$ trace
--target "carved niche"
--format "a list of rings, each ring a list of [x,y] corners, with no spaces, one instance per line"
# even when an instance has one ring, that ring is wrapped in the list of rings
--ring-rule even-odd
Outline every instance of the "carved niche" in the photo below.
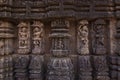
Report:
[[[105,42],[105,30],[106,24],[105,20],[101,19],[99,19],[95,21],[92,27],[92,43],[93,53],[96,54],[105,54],[106,53]]]
[[[80,21],[78,26],[77,33],[77,49],[79,54],[89,54],[89,45],[88,42],[89,44],[88,35],[89,31],[88,30],[88,21],[87,20],[83,20],[81,21]]]
[[[22,54],[26,54],[29,53],[30,49],[30,24],[26,22],[20,22],[18,26],[18,53]]]
[[[43,28],[43,24],[39,21],[34,21],[33,26],[32,24],[33,30],[33,37],[32,38],[33,42],[33,46],[32,53],[34,54],[38,54],[43,53],[44,45],[43,46],[44,42],[43,35],[44,37],[43,33],[44,34]]]
[[[50,36],[52,42],[52,46],[51,51],[54,56],[66,56],[68,54],[69,44],[69,39],[70,35],[68,34],[69,22],[65,20],[60,19],[60,20],[53,21],[51,24],[52,31],[51,29],[52,33],[51,32]]]

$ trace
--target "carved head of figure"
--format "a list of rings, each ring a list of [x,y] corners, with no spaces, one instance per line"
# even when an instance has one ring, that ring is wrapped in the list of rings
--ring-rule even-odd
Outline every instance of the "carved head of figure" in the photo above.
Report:
[[[99,20],[96,20],[94,24],[95,26],[94,27],[94,31],[95,31],[99,34],[101,34],[104,30],[104,28],[106,24],[105,20],[101,19],[97,19]]]
[[[88,35],[88,21],[87,20],[83,20],[79,22],[79,26],[78,29],[79,35],[83,37],[87,37]]]

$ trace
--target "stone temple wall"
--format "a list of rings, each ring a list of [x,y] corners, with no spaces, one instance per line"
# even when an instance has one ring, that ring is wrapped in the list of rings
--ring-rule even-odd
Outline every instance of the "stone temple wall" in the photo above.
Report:
[[[120,22],[120,0],[0,0],[0,80],[120,80]]]

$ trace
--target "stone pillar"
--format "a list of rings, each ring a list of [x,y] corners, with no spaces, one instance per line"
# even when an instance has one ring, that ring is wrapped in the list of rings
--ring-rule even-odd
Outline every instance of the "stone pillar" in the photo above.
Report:
[[[0,57],[1,55],[0,60],[0,80],[13,80],[13,66],[12,61],[13,47],[13,43],[14,31],[13,26],[10,22],[4,21],[0,21]]]
[[[32,28],[32,55],[31,53],[30,58],[29,73],[30,73],[29,78],[31,80],[43,80],[43,73],[44,69],[43,68],[44,56],[42,55],[44,52],[44,37],[43,39],[44,35],[44,30],[43,29],[44,25],[39,21],[33,21],[33,25],[31,26]]]
[[[28,55],[30,52],[30,23],[28,22],[20,22],[18,25],[18,41],[17,39],[18,43],[17,54],[14,55],[14,68],[15,76],[15,80],[28,80],[29,76],[28,78],[28,73],[29,59],[29,55]]]
[[[105,33],[106,24],[105,20],[101,19],[99,19],[95,21],[92,27],[92,45],[93,59],[93,65],[94,63],[93,68],[94,68],[93,75],[95,80],[110,80],[108,70],[109,72],[109,69],[107,59],[107,54],[106,56],[107,53],[105,41],[106,41],[106,37],[107,35]]]
[[[69,57],[69,44],[70,44],[69,42],[70,36],[68,32],[69,30],[69,21],[67,21],[63,19],[56,19],[56,20],[51,22],[51,32],[50,36],[51,44],[51,51],[52,55],[49,61],[47,67],[48,65],[47,74],[47,80],[72,80],[74,79],[73,70],[73,65],[71,59]]]
[[[87,20],[83,20],[79,22],[77,30],[77,51],[79,55],[78,58],[79,56],[78,60],[79,64],[78,62],[79,66],[78,68],[79,70],[79,80],[92,80],[92,72],[91,59],[90,60],[91,57],[89,53],[89,44],[88,33],[89,35],[88,26],[88,21]]]
[[[117,44],[116,51],[116,66],[115,64],[116,68],[115,68],[117,72],[117,76],[116,80],[120,80],[120,20],[118,20],[116,26],[116,36],[117,42],[116,46]]]
[[[115,38],[116,32],[116,19],[110,19],[109,22],[109,27],[110,31],[109,29],[110,33],[109,31],[110,35],[109,33],[110,44],[110,48],[109,61],[110,65],[109,63],[110,71],[110,76],[111,80],[117,80],[117,61],[116,50],[117,52],[116,47],[117,47],[116,44],[117,40],[116,42],[116,36]]]

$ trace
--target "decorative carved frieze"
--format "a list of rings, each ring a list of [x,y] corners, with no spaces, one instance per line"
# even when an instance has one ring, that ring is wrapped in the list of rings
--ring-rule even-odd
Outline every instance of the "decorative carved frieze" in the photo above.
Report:
[[[92,27],[92,43],[93,53],[96,54],[105,54],[106,52],[105,42],[105,38],[106,34],[105,36],[105,30],[106,24],[105,20],[101,19],[99,19],[95,21]]]
[[[20,22],[18,25],[18,53],[21,54],[26,54],[30,52],[30,24],[26,22]]]
[[[81,21],[80,21],[78,26],[77,33],[77,49],[79,54],[85,54],[83,55],[89,54],[89,46],[88,42],[89,44],[88,35],[89,34],[88,27],[88,21],[87,20],[83,20]]]
[[[32,53],[35,54],[39,54],[43,53],[44,47],[44,37],[43,39],[44,35],[43,25],[44,27],[43,23],[42,23],[39,21],[34,21],[33,26],[32,24],[33,30],[33,34],[32,38],[33,42],[33,46]]]

